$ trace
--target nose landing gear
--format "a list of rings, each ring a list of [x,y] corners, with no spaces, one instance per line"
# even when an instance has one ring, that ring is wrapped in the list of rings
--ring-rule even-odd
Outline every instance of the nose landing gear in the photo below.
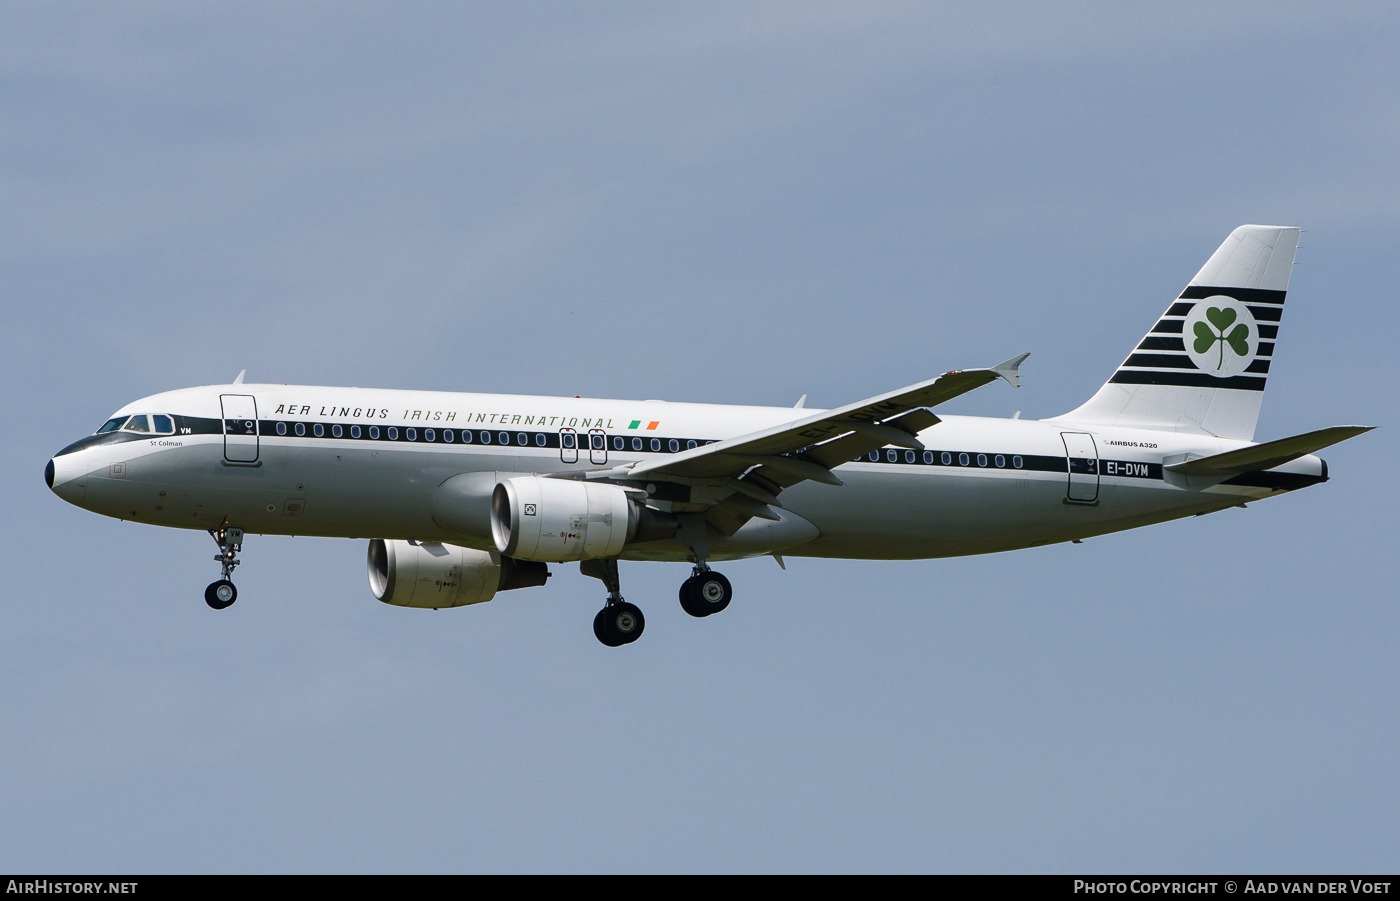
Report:
[[[233,569],[241,563],[236,556],[241,551],[242,529],[222,526],[217,529],[210,529],[209,533],[221,551],[213,558],[222,565],[222,577],[208,586],[205,591],[205,601],[212,609],[221,610],[233,604],[237,598],[237,590],[231,580]]]

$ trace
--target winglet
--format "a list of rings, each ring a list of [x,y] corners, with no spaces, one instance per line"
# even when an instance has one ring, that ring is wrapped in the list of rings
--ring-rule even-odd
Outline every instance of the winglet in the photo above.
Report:
[[[1023,353],[992,368],[991,371],[1008,382],[1014,388],[1020,388],[1019,367],[1030,355],[1030,353]]]
[[[246,374],[246,369],[240,371],[238,375],[231,384],[238,385],[243,384],[244,378]]]

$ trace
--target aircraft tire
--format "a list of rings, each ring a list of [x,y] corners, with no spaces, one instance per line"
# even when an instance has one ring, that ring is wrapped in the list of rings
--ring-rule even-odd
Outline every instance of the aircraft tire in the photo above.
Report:
[[[595,634],[603,645],[614,647],[633,642],[641,636],[645,626],[645,619],[640,609],[629,603],[623,602],[604,607],[595,618]]]
[[[683,610],[693,617],[702,618],[709,612],[697,606],[692,595],[694,579],[693,577],[683,582],[679,591],[679,600]]]
[[[727,578],[715,571],[706,571],[688,581],[691,605],[701,612],[697,615],[705,616],[712,615],[726,609],[732,599],[732,586]]]
[[[634,627],[628,632],[620,631],[617,627],[617,614],[622,613],[619,608],[623,604],[614,604],[598,611],[598,616],[594,616],[594,634],[602,644],[614,648],[619,648],[636,640],[641,633],[641,627]],[[637,617],[641,618],[641,611],[627,603],[626,606],[637,611]]]
[[[209,584],[205,592],[205,600],[208,606],[216,610],[225,609],[233,604],[237,598],[237,589],[230,580],[222,579]]]

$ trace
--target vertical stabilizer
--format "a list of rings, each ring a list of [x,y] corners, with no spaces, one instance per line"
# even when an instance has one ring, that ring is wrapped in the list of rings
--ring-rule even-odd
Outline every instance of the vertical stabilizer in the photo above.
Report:
[[[1195,433],[1247,440],[1253,438],[1301,229],[1289,227],[1246,225],[1236,228],[1103,387],[1086,403],[1057,421]]]

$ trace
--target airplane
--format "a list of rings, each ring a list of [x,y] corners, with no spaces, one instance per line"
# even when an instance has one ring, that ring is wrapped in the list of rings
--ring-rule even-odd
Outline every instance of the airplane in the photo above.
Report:
[[[709,564],[761,556],[847,558],[892,560],[983,554],[1066,542],[1234,507],[1328,481],[1328,467],[1314,452],[1370,430],[1363,426],[1338,426],[1262,443],[1253,440],[1301,228],[1247,225],[1235,229],[1094,396],[1067,414],[1039,421],[934,414],[938,405],[1000,379],[1018,389],[1024,353],[994,367],[960,370],[831,410],[794,408],[261,384],[205,386],[154,394],[120,408],[96,432],[60,450],[45,466],[45,480],[55,494],[78,507],[125,521],[209,531],[223,572],[204,592],[209,607],[224,610],[238,598],[232,578],[246,534],[368,538],[367,575],[375,599],[403,607],[445,609],[490,601],[498,592],[545,585],[551,564],[574,563],[606,586],[606,602],[593,619],[595,636],[609,648],[631,644],[644,633],[645,615],[621,593],[618,561],[672,561],[692,565],[678,593],[682,610],[698,619],[722,612],[734,597],[731,582]]]

